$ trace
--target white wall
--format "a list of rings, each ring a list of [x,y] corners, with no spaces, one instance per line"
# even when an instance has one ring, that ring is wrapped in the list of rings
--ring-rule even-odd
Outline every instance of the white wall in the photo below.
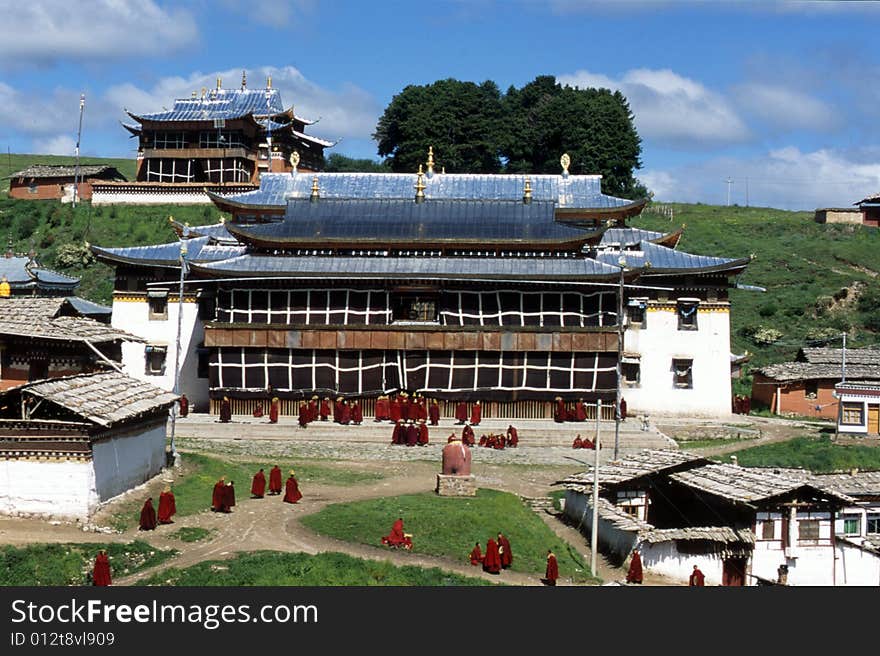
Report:
[[[637,536],[634,532],[624,531],[615,527],[609,522],[599,517],[598,538],[600,550],[606,550],[618,555],[622,559],[626,558],[631,552],[637,541]],[[574,522],[574,526],[580,525],[580,531],[590,539],[592,532],[592,506],[587,495],[571,490],[566,490],[564,509],[564,514]]]
[[[671,414],[708,416],[731,415],[730,345],[729,305],[725,302],[713,302],[710,309],[700,307],[697,312],[698,330],[679,330],[675,303],[662,303],[650,301],[646,310],[646,328],[627,326],[624,338],[624,351],[640,354],[640,388],[623,388],[622,393],[627,402],[628,413]],[[678,389],[673,386],[672,359],[680,357],[691,358],[693,362],[692,377],[693,389]]]
[[[15,460],[0,460],[0,513],[13,515],[36,514],[48,517],[85,519],[93,507],[98,503],[93,465],[91,461],[57,461]]]
[[[860,403],[862,406],[862,424],[847,424],[839,423],[843,415],[838,415],[838,428],[839,432],[844,433],[867,434],[868,428],[868,404],[876,404],[880,403],[880,399],[876,396],[870,396],[862,394],[853,394],[845,392],[841,394],[840,403]]]
[[[149,343],[167,345],[165,374],[161,375],[150,375],[146,373],[145,344],[125,341],[122,346],[122,362],[124,374],[149,382],[168,391],[174,391],[174,370],[178,320],[178,295],[173,291],[169,294],[167,308],[167,319],[149,320],[149,306],[145,298],[141,301],[124,301],[113,298],[111,326],[144,338]],[[187,396],[192,410],[195,404],[206,410],[209,401],[209,384],[207,378],[197,378],[198,362],[197,345],[204,340],[204,327],[198,316],[198,302],[183,302],[183,320],[181,328],[181,348],[180,391]]]
[[[838,541],[835,546],[836,556],[836,586],[880,586],[880,555],[859,548],[846,542]]]
[[[95,485],[99,501],[103,502],[145,482],[160,472],[165,463],[166,422],[164,420],[151,426],[144,426],[137,432],[114,436],[94,442],[92,448]]]
[[[643,567],[653,572],[687,583],[696,564],[705,576],[705,585],[722,585],[723,561],[719,556],[711,554],[680,554],[674,541],[669,542],[655,543],[642,542],[639,548],[641,555]]]
[[[186,205],[197,204],[212,204],[211,199],[203,192],[172,192],[154,193],[134,192],[119,190],[93,190],[92,205],[129,204],[140,205],[163,204],[182,204]]]

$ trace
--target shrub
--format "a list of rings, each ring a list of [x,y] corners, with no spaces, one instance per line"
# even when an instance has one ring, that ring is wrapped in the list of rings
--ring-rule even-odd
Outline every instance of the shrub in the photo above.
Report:
[[[774,328],[765,327],[761,326],[751,335],[751,339],[757,344],[762,345],[768,345],[777,342],[782,336],[782,332]]]
[[[55,264],[60,268],[67,269],[80,267],[85,268],[91,265],[95,260],[93,255],[88,247],[83,243],[66,243],[58,247],[55,259]]]

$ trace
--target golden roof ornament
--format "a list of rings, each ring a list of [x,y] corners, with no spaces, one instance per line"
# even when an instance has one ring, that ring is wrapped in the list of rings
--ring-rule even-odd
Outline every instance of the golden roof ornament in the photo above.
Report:
[[[220,90],[222,81],[221,77],[217,77],[216,82],[216,86],[217,90]]]
[[[524,185],[523,198],[523,203],[527,204],[531,203],[532,197],[532,189],[531,184],[530,177],[526,177]]]
[[[315,203],[320,197],[318,177],[317,176],[313,176],[310,200]]]
[[[201,90],[201,98],[203,98],[204,99],[207,93],[207,89],[206,87],[202,87]]]
[[[272,87],[272,80],[271,75],[268,75],[267,78],[267,89],[271,89]]]
[[[427,167],[427,177],[430,178],[434,175],[434,162],[433,147],[429,146],[428,152]]]
[[[301,161],[301,157],[298,151],[294,150],[291,154],[289,160],[292,166],[294,174],[296,172],[298,165]]]
[[[571,162],[570,156],[565,152],[560,159],[560,164],[562,168],[562,177],[569,177],[569,169]]]
[[[425,198],[424,190],[427,188],[424,182],[424,175],[422,165],[420,164],[418,169],[417,180],[415,187],[416,191],[415,200],[418,203],[423,202]]]
[[[198,96],[198,92],[195,90],[193,90],[191,96],[192,99],[196,99]]]
[[[242,90],[246,89],[247,79],[245,70],[243,70],[242,73],[242,77],[241,86]]]

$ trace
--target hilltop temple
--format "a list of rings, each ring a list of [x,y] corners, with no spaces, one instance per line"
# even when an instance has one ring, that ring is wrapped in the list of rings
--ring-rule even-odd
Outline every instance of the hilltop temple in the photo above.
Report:
[[[214,410],[225,395],[241,413],[271,395],[281,397],[285,414],[294,414],[300,400],[315,395],[359,399],[368,415],[377,396],[404,390],[440,400],[447,417],[458,400],[489,402],[492,416],[551,417],[555,400],[613,403],[619,379],[631,411],[717,415],[731,412],[729,290],[750,261],[689,254],[675,249],[682,232],[667,234],[626,227],[626,219],[639,213],[646,203],[601,194],[601,175],[569,175],[566,156],[557,175],[490,175],[437,173],[430,152],[426,171],[411,174],[309,173],[299,170],[261,175],[259,190],[210,196],[218,208],[232,213],[231,222],[195,227],[174,224],[179,240],[154,246],[92,249],[97,258],[116,268],[112,325],[145,338],[147,344],[127,343],[122,357],[126,372],[172,389],[178,312],[182,310],[181,389],[200,411]],[[182,309],[177,298],[182,260],[187,270]]]

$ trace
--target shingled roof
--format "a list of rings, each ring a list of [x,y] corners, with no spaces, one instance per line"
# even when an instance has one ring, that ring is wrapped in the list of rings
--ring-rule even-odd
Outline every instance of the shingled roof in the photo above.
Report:
[[[71,178],[77,175],[77,168],[71,165],[60,165],[34,164],[23,170],[10,174],[6,177],[12,179],[18,178],[33,179],[62,178]],[[78,174],[83,180],[92,177],[98,177],[123,180],[127,179],[114,167],[105,165],[80,165]]]
[[[62,309],[71,302],[65,297],[8,297],[0,299],[0,334],[46,339],[81,342],[99,343],[113,341],[127,341],[144,342],[141,338],[90,318],[71,316],[61,316]]]
[[[843,357],[843,350],[832,348],[802,348],[798,353],[796,361],[792,362],[773,364],[757,369],[758,373],[780,382],[820,379],[840,379],[842,375]],[[880,349],[876,348],[846,349],[846,378],[857,380],[880,380]]]
[[[600,485],[617,484],[635,480],[645,476],[671,472],[701,466],[712,462],[706,458],[683,451],[663,450],[643,450],[618,461],[599,466],[599,479]],[[564,484],[566,488],[584,492],[592,490],[593,476],[593,468],[589,467],[587,471],[570,476],[557,483]]]

